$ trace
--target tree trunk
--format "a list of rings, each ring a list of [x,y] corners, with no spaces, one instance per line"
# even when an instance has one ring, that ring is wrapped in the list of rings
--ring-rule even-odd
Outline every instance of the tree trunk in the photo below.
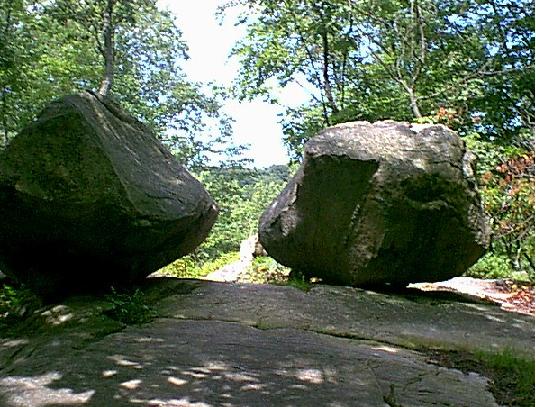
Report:
[[[410,104],[414,118],[423,118],[422,114],[418,105],[417,98],[415,95],[414,90],[408,87],[407,91],[410,99]]]
[[[8,118],[7,95],[7,83],[3,83],[1,86],[2,98],[1,100],[2,104],[1,113],[2,117],[3,137],[3,141],[4,147],[7,147],[9,141]],[[11,21],[13,8],[8,8],[5,22],[5,26],[3,28],[3,36],[6,41],[11,28],[12,21]],[[7,43],[2,46],[7,47]]]
[[[7,106],[6,89],[5,85],[2,89],[2,115],[3,137],[3,141],[4,147],[7,147],[9,140],[9,133],[7,119]]]
[[[334,98],[330,80],[329,75],[329,44],[328,39],[327,28],[325,27],[321,34],[322,38],[323,64],[323,83],[324,91],[330,107],[333,113],[337,113],[339,110]]]
[[[103,96],[108,95],[113,85],[114,75],[114,37],[113,14],[114,5],[116,0],[107,0],[107,2],[103,17],[103,40],[104,46],[102,51],[104,60],[104,73],[100,88],[98,93]]]

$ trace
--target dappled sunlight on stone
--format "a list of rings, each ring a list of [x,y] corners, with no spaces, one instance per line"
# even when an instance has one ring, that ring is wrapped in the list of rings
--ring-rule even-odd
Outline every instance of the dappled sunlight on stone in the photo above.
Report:
[[[254,377],[251,375],[240,373],[227,373],[223,376],[235,382],[259,382],[258,378]]]
[[[55,404],[63,404],[72,406],[86,404],[95,393],[95,390],[88,390],[77,394],[73,389],[67,388],[50,388],[64,376],[57,372],[50,372],[43,375],[37,376],[13,376],[0,379],[0,391],[6,396],[5,400],[8,404],[3,407],[25,407],[29,406],[36,407],[46,407]]]
[[[206,369],[207,368],[214,371],[222,371],[227,370],[231,367],[229,365],[223,362],[219,361],[212,361],[205,364]]]
[[[186,376],[190,376],[194,378],[205,378],[207,375],[203,373],[199,372],[190,371],[186,371],[182,373]]]
[[[464,304],[466,307],[471,308],[477,311],[482,314],[487,314],[485,313],[489,310],[488,309],[487,307],[482,305],[474,304],[466,303],[468,304]]]
[[[264,384],[248,384],[240,387],[240,391],[259,391],[268,386]]]
[[[2,343],[0,346],[6,348],[11,348],[25,345],[29,343],[29,340],[27,339],[16,339],[12,340],[8,340]]]
[[[182,385],[189,383],[186,380],[171,376],[167,378],[167,381],[171,384],[175,385],[176,386],[184,386]]]
[[[170,297],[155,305],[160,317],[147,324],[118,327],[114,325],[103,330],[114,334],[103,336],[86,328],[99,325],[82,323],[79,316],[92,314],[77,306],[74,320],[58,329],[45,322],[42,326],[46,336],[27,340],[6,342],[0,348],[8,362],[0,373],[12,376],[9,383],[5,378],[0,383],[0,407],[58,407],[64,405],[89,407],[166,406],[234,407],[242,405],[372,406],[382,406],[392,383],[398,405],[416,406],[449,405],[494,406],[493,397],[480,376],[470,377],[456,370],[430,364],[426,356],[406,348],[424,346],[448,347],[457,344],[500,350],[511,343],[516,350],[521,348],[532,331],[533,319],[507,314],[484,305],[487,312],[482,313],[464,304],[417,302],[403,297],[376,293],[370,296],[361,290],[344,287],[315,287],[308,295],[287,287],[226,285],[201,282],[194,292]],[[48,371],[58,372],[39,385],[24,385],[24,380]],[[169,317],[176,311],[186,316],[185,321]],[[14,403],[14,394],[22,395],[29,401]],[[484,317],[487,313],[505,322]],[[513,323],[520,323],[519,331],[512,328]],[[31,397],[37,397],[39,402],[32,403]],[[49,393],[56,397],[49,403]]]
[[[486,314],[485,313],[485,318],[495,322],[505,323],[504,319],[499,318],[492,315]]]
[[[161,342],[159,343],[163,342],[163,340],[159,338],[149,337],[143,337],[141,338],[137,338],[136,341],[142,343],[146,343]]]
[[[301,369],[297,372],[296,376],[299,380],[314,384],[320,384],[324,382],[323,375],[321,371],[317,369]]]
[[[133,390],[138,388],[142,383],[143,382],[139,379],[133,379],[128,381],[127,381],[120,384],[120,386],[121,386],[130,390]]]
[[[45,317],[46,322],[55,325],[59,325],[67,322],[73,319],[74,315],[68,307],[64,305],[58,305],[46,311],[41,314]]]
[[[398,353],[398,349],[395,348],[390,346],[383,345],[379,346],[374,346],[370,348],[384,351],[395,354]]]
[[[179,399],[172,399],[168,400],[160,399],[155,399],[147,401],[141,401],[141,403],[146,403],[147,406],[166,407],[213,407],[213,405],[208,403],[200,402],[196,402],[190,401],[190,397],[186,397]]]
[[[113,361],[119,366],[132,367],[132,368],[141,369],[142,367],[139,363],[131,361],[125,358],[124,356],[120,355],[114,355],[107,358]]]
[[[104,372],[103,370],[102,376],[106,378],[108,377],[112,377],[116,375],[117,374],[117,370],[105,370]]]

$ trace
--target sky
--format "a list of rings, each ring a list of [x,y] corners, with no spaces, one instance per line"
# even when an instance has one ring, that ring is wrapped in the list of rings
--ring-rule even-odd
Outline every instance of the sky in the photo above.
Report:
[[[183,33],[183,38],[188,46],[190,59],[181,64],[188,77],[194,81],[207,82],[211,81],[224,86],[229,86],[238,73],[239,64],[236,58],[231,59],[227,58],[234,43],[244,35],[244,27],[235,27],[233,15],[226,16],[221,26],[215,16],[217,7],[225,0],[204,0],[200,1],[182,0],[158,0],[161,7],[169,9],[177,17],[179,26]],[[236,121],[233,126],[234,140],[235,144],[250,144],[250,149],[244,156],[253,159],[253,166],[264,167],[275,164],[286,164],[289,160],[282,140],[282,131],[277,114],[283,111],[283,107],[272,105],[257,99],[251,102],[240,102],[236,100],[228,100],[224,106],[224,111]],[[297,106],[308,99],[306,94],[295,84],[279,91],[285,103],[291,106]]]

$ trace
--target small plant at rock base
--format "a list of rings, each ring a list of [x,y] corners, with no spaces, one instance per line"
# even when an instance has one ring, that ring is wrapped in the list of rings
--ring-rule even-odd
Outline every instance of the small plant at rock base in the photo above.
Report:
[[[118,293],[113,286],[111,289],[112,293],[106,296],[106,298],[112,305],[111,309],[106,312],[109,317],[117,321],[127,324],[141,324],[149,322],[156,316],[155,311],[148,305],[143,292],[137,289],[132,293]]]
[[[311,289],[312,285],[306,277],[301,273],[293,270],[289,275],[287,283],[287,285],[294,287],[302,291],[307,292]]]

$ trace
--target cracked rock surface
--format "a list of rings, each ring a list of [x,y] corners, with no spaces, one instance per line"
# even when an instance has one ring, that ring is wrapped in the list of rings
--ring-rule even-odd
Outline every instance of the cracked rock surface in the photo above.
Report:
[[[318,277],[328,283],[361,286],[388,283],[407,285],[408,283],[442,281],[462,274],[484,253],[489,241],[489,230],[476,186],[473,170],[474,158],[458,135],[442,125],[429,126],[416,131],[407,123],[386,121],[377,123],[359,122],[344,123],[324,130],[305,144],[303,163],[292,180],[261,217],[259,225],[259,239],[269,255],[285,265],[301,272],[307,277]]]
[[[292,287],[241,285],[159,278],[150,279],[142,289],[155,312],[156,318],[147,324],[126,326],[109,318],[107,312],[111,305],[104,300],[90,297],[77,297],[39,311],[9,332],[3,333],[0,343],[0,405],[5,407],[96,406],[325,406],[497,406],[484,377],[431,364],[421,349],[432,348],[493,351],[508,347],[520,354],[530,355],[533,350],[534,322],[532,317],[505,313],[495,306],[424,299],[418,300],[344,287],[315,287],[307,294]]]

